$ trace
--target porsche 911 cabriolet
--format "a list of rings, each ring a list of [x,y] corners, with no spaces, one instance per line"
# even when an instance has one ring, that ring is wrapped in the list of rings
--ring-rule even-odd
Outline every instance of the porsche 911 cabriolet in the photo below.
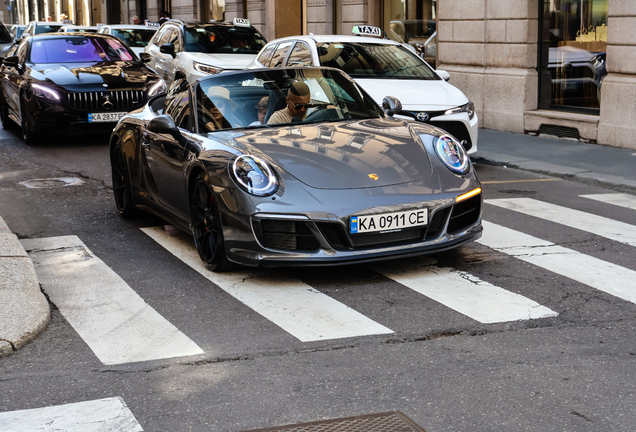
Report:
[[[463,146],[452,136],[435,126],[392,118],[401,108],[398,99],[385,97],[382,109],[350,77],[338,69],[306,67],[229,72],[204,78],[190,84],[185,80],[174,81],[167,94],[150,100],[144,107],[123,117],[111,134],[110,153],[115,203],[122,217],[132,217],[142,210],[151,212],[193,236],[195,246],[203,262],[211,271],[224,271],[236,263],[248,266],[332,265],[411,256],[447,250],[473,241],[481,236],[482,193],[480,183]]]

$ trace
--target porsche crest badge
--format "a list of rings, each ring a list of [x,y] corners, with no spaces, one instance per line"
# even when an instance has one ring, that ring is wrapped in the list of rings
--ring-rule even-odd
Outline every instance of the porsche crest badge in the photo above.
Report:
[[[369,174],[368,177],[373,180],[378,180],[378,175],[376,174]]]

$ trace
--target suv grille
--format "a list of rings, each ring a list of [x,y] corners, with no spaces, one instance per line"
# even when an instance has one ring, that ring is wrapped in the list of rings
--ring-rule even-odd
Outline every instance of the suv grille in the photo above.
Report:
[[[129,91],[114,91],[92,92],[68,93],[68,104],[72,109],[97,112],[110,111],[116,112],[119,111],[130,111],[140,107],[144,104],[144,92],[140,90],[133,90]],[[105,108],[104,104],[107,100],[112,104],[109,108]]]

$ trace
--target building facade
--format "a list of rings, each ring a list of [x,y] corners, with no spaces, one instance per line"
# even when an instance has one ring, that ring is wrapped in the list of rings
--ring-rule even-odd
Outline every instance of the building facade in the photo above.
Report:
[[[450,72],[452,84],[459,88],[472,100],[479,115],[481,127],[520,133],[540,133],[575,138],[607,145],[636,149],[636,0],[16,0],[23,5],[18,19],[24,23],[22,16],[44,16],[43,11],[63,12],[80,24],[103,22],[131,22],[134,15],[156,22],[160,10],[168,10],[173,17],[187,21],[230,20],[236,17],[247,18],[268,40],[296,34],[350,34],[353,25],[368,24],[382,27],[391,38],[402,40],[415,46],[432,66]],[[5,23],[9,22],[8,11],[4,11]]]

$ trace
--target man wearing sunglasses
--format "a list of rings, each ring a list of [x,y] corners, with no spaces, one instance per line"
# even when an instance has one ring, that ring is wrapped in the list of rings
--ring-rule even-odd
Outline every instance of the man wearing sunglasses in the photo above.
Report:
[[[302,81],[295,81],[289,89],[286,99],[287,107],[273,113],[267,123],[267,124],[290,123],[292,122],[294,117],[304,120],[307,115],[307,110],[311,105],[311,96],[309,87]]]

